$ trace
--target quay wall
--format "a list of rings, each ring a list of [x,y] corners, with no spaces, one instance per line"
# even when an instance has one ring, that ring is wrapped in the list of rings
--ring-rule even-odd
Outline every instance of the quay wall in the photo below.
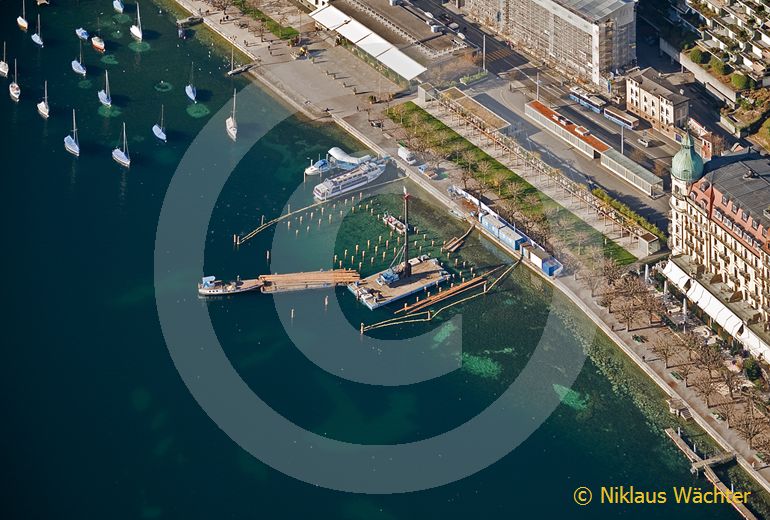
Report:
[[[668,395],[672,397],[682,398],[630,347],[591,308],[590,302],[585,302],[569,287],[560,279],[553,279],[533,266],[528,266],[530,270],[562,292],[579,308],[631,359]],[[393,159],[401,170],[413,181],[448,208],[462,211],[447,195],[437,188],[399,157],[394,155]],[[292,97],[275,82],[252,69],[250,73],[286,103],[310,119],[319,119],[319,114],[315,113]],[[382,156],[391,155],[360,131],[339,116],[331,113],[331,120],[363,143],[373,151]],[[698,413],[691,409],[693,418],[700,427],[710,435],[723,450],[732,451],[730,444]],[[736,458],[737,462],[761,487],[770,493],[770,483],[752,467],[752,465],[739,453]],[[208,16],[203,16],[205,25],[226,40],[237,46],[244,54],[254,57],[247,47],[231,40]],[[192,15],[198,13],[187,0],[173,0]],[[485,235],[503,250],[507,250],[503,243],[491,234]],[[323,117],[330,116],[326,113]]]

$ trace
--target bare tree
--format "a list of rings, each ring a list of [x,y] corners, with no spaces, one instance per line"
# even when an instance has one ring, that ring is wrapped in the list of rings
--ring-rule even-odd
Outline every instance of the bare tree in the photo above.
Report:
[[[716,408],[717,412],[721,415],[727,423],[728,428],[732,427],[732,424],[735,418],[736,414],[736,406],[735,402],[731,400],[721,402]]]
[[[577,230],[573,235],[574,241],[578,248],[578,256],[582,255],[582,248],[583,244],[587,241],[589,236],[587,232],[582,230]]]
[[[620,305],[617,309],[618,314],[620,319],[624,322],[627,331],[631,332],[631,325],[638,311],[637,307],[633,301],[629,299],[624,299]]]
[[[676,350],[675,344],[666,336],[658,336],[654,341],[652,346],[653,352],[664,360],[665,368],[669,369],[669,360]]]
[[[740,381],[739,374],[735,372],[724,366],[721,366],[720,374],[728,390],[730,398],[733,399],[734,397],[734,393],[738,388]]]
[[[715,393],[716,389],[716,382],[708,375],[703,375],[695,381],[694,385],[696,389],[704,399],[706,403],[707,407],[711,407],[711,396]]]
[[[750,398],[743,412],[734,419],[734,427],[738,432],[748,443],[751,450],[753,447],[753,442],[755,438],[767,430],[767,424],[766,420],[755,408],[754,401]]]
[[[688,361],[687,363],[682,364],[677,367],[677,372],[683,377],[685,385],[685,389],[689,387],[689,377],[693,371],[695,367],[692,363]]]
[[[488,176],[492,166],[490,162],[485,159],[483,159],[478,162],[476,166],[476,170],[479,175],[479,182],[489,182]]]
[[[614,286],[620,279],[625,270],[617,261],[611,258],[605,258],[603,262],[602,268],[606,279],[609,286]]]
[[[507,190],[508,194],[510,198],[517,202],[520,196],[524,190],[524,185],[519,181],[513,180],[508,183]]]

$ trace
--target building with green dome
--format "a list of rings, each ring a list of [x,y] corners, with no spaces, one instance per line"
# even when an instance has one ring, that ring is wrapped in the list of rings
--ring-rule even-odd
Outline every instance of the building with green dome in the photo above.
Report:
[[[698,180],[703,176],[704,170],[704,165],[702,157],[696,152],[691,138],[689,132],[686,132],[681,145],[681,149],[673,156],[671,171],[672,177],[687,184],[690,184]]]

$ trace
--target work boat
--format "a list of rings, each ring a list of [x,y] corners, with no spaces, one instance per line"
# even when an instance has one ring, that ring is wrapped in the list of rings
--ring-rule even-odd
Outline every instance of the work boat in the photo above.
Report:
[[[19,85],[17,81],[17,62],[14,58],[14,80],[9,86],[9,93],[12,100],[18,102],[20,98],[21,90]]]
[[[22,0],[22,15],[16,18],[17,24],[19,28],[23,31],[28,31],[28,23],[26,19],[26,0]]]
[[[41,33],[41,27],[40,16],[38,13],[37,18],[37,32],[31,36],[31,38],[35,44],[41,47],[41,48],[44,47],[44,44]]]
[[[232,115],[226,119],[226,130],[227,134],[233,141],[237,141],[237,136],[238,128],[236,118],[236,91],[234,88],[233,104]]]
[[[7,77],[8,75],[9,70],[9,66],[6,60],[6,43],[4,40],[3,47],[3,58],[1,62],[0,60],[0,76],[3,77]]]
[[[44,81],[44,97],[42,101],[37,104],[37,111],[44,119],[48,119],[50,111],[48,102],[47,87],[47,81]]]
[[[362,188],[378,178],[385,170],[387,162],[387,158],[382,159],[367,161],[352,170],[326,180],[316,186],[313,191],[314,198],[319,201],[325,201],[349,192],[355,190]]]
[[[67,135],[64,139],[64,144],[66,151],[79,158],[80,151],[77,131],[75,115],[75,111],[73,108],[73,127],[71,135]]]
[[[139,8],[139,3],[136,4],[137,10],[137,23],[130,28],[130,32],[133,37],[139,41],[142,41],[143,36],[140,13]]]
[[[105,89],[98,91],[98,97],[101,104],[107,107],[111,107],[111,98],[109,84],[108,73],[105,69]]]
[[[130,167],[130,162],[131,162],[127,146],[127,137],[126,132],[125,123],[123,123],[122,144],[122,148],[118,147],[112,150],[112,157],[117,163],[126,168]]]
[[[164,124],[164,107],[162,104],[161,107],[160,122],[152,127],[153,134],[161,141],[166,142],[167,140]]]

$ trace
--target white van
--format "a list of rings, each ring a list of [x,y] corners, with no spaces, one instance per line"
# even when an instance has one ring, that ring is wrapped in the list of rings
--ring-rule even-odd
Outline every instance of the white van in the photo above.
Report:
[[[415,165],[418,161],[415,153],[408,149],[402,146],[399,146],[398,151],[398,156],[408,163],[410,165]]]

